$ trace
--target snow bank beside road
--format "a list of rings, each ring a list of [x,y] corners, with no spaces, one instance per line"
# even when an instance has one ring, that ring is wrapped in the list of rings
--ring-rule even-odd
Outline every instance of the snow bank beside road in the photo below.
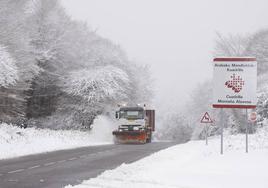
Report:
[[[40,129],[30,128],[22,129],[18,127],[5,124],[0,124],[0,159],[15,157],[32,154],[45,152],[86,146],[95,145],[112,144],[112,136],[111,131],[113,128],[113,123],[107,118],[103,116],[99,116],[94,122],[92,131],[84,132],[80,131],[68,130],[56,130]]]
[[[205,146],[205,141],[192,141],[188,143],[175,146],[161,151],[139,161],[131,164],[124,164],[114,170],[108,170],[96,178],[85,181],[80,185],[74,186],[76,188],[98,188],[102,187],[117,188],[141,188],[206,188],[251,188],[255,187],[260,188],[268,188],[268,176],[267,172],[268,166],[268,129],[266,128],[259,131],[256,135],[249,135],[250,149],[248,154],[245,153],[245,135],[241,135],[231,136],[225,135],[225,151],[224,155],[219,155],[220,141],[219,137],[215,137],[209,140],[209,146]],[[73,186],[68,186],[65,188],[70,188]]]

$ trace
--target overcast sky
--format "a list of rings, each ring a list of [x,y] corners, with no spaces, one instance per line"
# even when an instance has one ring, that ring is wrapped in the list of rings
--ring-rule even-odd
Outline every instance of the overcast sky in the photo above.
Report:
[[[127,53],[130,59],[141,63],[145,63],[151,65],[152,72],[155,79],[155,89],[156,91],[155,104],[162,107],[164,109],[170,106],[175,107],[181,107],[184,102],[189,98],[189,94],[195,85],[207,79],[212,78],[212,70],[211,63],[214,41],[216,37],[215,32],[219,32],[223,34],[240,34],[244,35],[264,28],[268,28],[268,0],[160,0],[62,0],[63,4],[68,12],[75,19],[86,21],[93,30],[97,29],[97,33],[106,38],[110,39],[121,46]]]

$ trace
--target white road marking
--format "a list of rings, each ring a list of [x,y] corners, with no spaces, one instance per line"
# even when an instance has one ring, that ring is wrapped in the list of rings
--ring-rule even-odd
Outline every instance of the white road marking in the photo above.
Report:
[[[85,158],[89,156],[87,155],[83,155],[79,156],[79,158]]]
[[[111,153],[109,152],[113,151],[113,149],[109,149],[111,150],[106,150],[97,152],[96,154]]]
[[[40,183],[43,183],[45,181],[42,179],[40,179]]]
[[[111,150],[101,151],[95,153],[83,155],[79,156],[79,158],[86,158],[89,156],[96,155],[103,153],[109,152],[113,150],[116,150],[114,149]],[[59,160],[61,161],[47,163],[42,166],[48,166],[53,165],[57,163],[62,163],[67,161],[68,160]],[[25,169],[19,169],[17,170],[16,170],[8,172],[8,174],[10,174],[24,171]],[[29,167],[27,169],[33,169],[41,167],[41,165],[37,165]],[[68,161],[76,160],[77,158],[78,160],[78,157],[72,157],[74,158],[69,158]],[[0,176],[3,176],[3,174],[0,174]],[[10,180],[13,181],[15,180]]]
[[[14,179],[9,179],[8,182],[18,182],[18,180],[16,179],[12,180]]]
[[[55,162],[52,162],[44,164],[44,166],[49,166],[55,164]]]
[[[61,160],[61,161],[56,162],[58,163],[62,163],[67,161],[65,160]]]
[[[36,165],[36,166],[29,167],[28,169],[34,169],[40,167],[40,165]]]
[[[8,172],[8,174],[10,174],[20,172],[26,170],[24,169],[20,169],[16,170]]]
[[[74,158],[67,159],[70,161],[77,159],[75,156]]]

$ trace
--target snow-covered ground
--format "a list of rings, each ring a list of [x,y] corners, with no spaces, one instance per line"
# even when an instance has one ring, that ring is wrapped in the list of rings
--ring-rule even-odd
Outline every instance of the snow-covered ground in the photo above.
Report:
[[[106,171],[97,177],[83,182],[81,185],[74,186],[76,188],[128,188],[215,188],[268,188],[268,159],[268,127],[258,130],[258,133],[249,136],[249,142],[250,146],[248,155],[245,152],[245,135],[239,135],[231,136],[226,133],[224,144],[224,155],[220,155],[220,137],[210,138],[208,147],[204,141],[192,141],[188,143],[179,145],[163,150],[148,157],[131,164],[124,164],[113,170]],[[72,186],[66,186],[66,188],[71,188]]]
[[[32,154],[65,149],[94,145],[98,145],[109,144],[113,143],[112,137],[111,133],[115,126],[111,120],[103,116],[99,116],[94,122],[92,130],[87,132],[68,130],[55,131],[55,130],[42,129],[30,128],[22,129],[18,127],[5,124],[0,124],[0,159],[16,157]]]

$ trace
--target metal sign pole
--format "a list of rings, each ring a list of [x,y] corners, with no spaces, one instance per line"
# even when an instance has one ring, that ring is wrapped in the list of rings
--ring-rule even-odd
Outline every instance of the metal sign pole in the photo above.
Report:
[[[206,128],[205,126],[206,134],[206,145],[208,145],[208,126],[206,125],[205,124]]]
[[[246,153],[248,153],[248,111],[246,108]]]
[[[221,154],[223,154],[223,131],[224,124],[223,120],[224,122],[223,113],[223,108],[221,108],[221,114],[220,112],[221,120]]]

